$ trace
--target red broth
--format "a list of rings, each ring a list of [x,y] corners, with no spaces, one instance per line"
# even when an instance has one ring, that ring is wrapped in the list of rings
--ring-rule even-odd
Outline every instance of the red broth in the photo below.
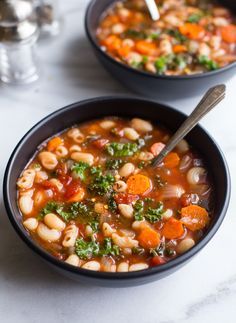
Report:
[[[186,75],[202,73],[221,68],[236,61],[236,19],[232,12],[213,0],[163,0],[156,1],[160,12],[161,17],[159,21],[152,21],[144,0],[128,0],[117,2],[105,12],[101,19],[97,32],[97,38],[101,48],[116,60],[133,68],[155,74],[174,75]]]
[[[57,258],[72,265],[90,270],[113,272],[125,272],[145,269],[165,263],[190,249],[201,239],[212,218],[212,187],[207,168],[201,156],[183,140],[174,151],[169,154],[161,165],[154,169],[151,166],[151,162],[164,146],[170,135],[169,131],[148,121],[136,118],[130,120],[112,117],[106,119],[90,121],[68,129],[43,143],[40,149],[22,173],[17,183],[18,189],[18,203],[24,227],[38,244]]]

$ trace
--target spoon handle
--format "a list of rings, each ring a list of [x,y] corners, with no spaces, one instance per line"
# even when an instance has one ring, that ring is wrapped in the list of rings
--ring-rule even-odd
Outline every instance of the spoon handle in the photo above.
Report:
[[[180,127],[171,138],[164,148],[158,155],[158,156],[153,159],[152,163],[152,167],[156,167],[170,151],[172,151],[175,146],[191,131],[200,120],[220,102],[224,99],[225,96],[226,86],[223,84],[215,86],[209,89],[203,97],[197,106],[190,115],[183,123]]]
[[[157,4],[156,4],[155,0],[145,0],[147,6],[152,19],[152,20],[156,21],[160,19],[160,15]]]

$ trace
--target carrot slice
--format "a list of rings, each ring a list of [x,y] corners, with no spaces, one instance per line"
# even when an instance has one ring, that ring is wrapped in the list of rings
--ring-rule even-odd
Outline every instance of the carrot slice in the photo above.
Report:
[[[236,43],[236,25],[231,24],[226,26],[221,27],[221,34],[224,41],[228,43]]]
[[[113,52],[118,50],[121,46],[122,41],[121,40],[118,36],[115,35],[111,35],[107,37],[102,43],[103,45],[107,47],[108,51],[112,51]]]
[[[179,27],[179,29],[180,33],[189,38],[194,40],[198,40],[204,37],[205,33],[205,29],[201,26],[197,24],[190,23],[186,23]]]
[[[192,231],[194,231],[202,229],[209,223],[209,217],[208,213],[205,208],[201,207],[197,205],[190,205],[181,209],[181,221],[186,227]]]
[[[174,53],[178,54],[176,53],[182,53],[187,51],[187,47],[185,45],[177,44],[178,45],[174,45],[173,48]]]
[[[184,228],[182,223],[178,220],[172,217],[164,224],[162,231],[162,235],[168,239],[176,239],[181,237],[184,233]]]
[[[126,45],[121,47],[117,50],[119,55],[120,56],[123,58],[127,57],[130,52],[131,52],[132,48],[131,46]]]
[[[130,176],[127,181],[128,191],[128,193],[133,194],[141,195],[149,192],[152,188],[152,184],[151,180],[147,176],[140,174],[135,174],[137,175]]]
[[[148,42],[144,40],[139,40],[141,41],[137,41],[135,46],[137,51],[141,54],[144,55],[152,55],[155,51],[157,48],[156,44],[151,42]]]
[[[170,168],[174,168],[178,166],[180,161],[180,159],[177,153],[173,152],[170,152],[164,159],[164,163],[165,167]]]
[[[160,153],[165,146],[166,145],[160,142],[157,143],[155,143],[151,146],[150,150],[153,155],[156,156]]]
[[[59,137],[55,137],[49,141],[47,145],[47,150],[49,151],[53,151],[59,146],[63,144],[63,140]]]
[[[157,232],[149,226],[147,224],[141,231],[137,238],[137,239],[139,242],[140,246],[141,246],[148,249],[151,248],[156,248],[160,243],[160,236],[158,232]]]

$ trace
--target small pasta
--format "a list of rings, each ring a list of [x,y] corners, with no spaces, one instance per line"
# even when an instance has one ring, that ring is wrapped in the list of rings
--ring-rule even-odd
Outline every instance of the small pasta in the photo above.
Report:
[[[70,129],[67,133],[67,136],[72,139],[77,143],[82,143],[84,140],[84,135],[82,134],[78,128],[74,128]]]
[[[77,227],[73,224],[71,224],[65,229],[65,233],[64,238],[62,242],[62,244],[63,246],[68,248],[69,247],[73,247],[75,244],[78,234],[79,231]]]
[[[58,241],[60,239],[61,233],[60,231],[53,229],[48,228],[45,224],[41,223],[40,222],[37,228],[37,233],[40,238],[45,241],[52,241],[50,242]]]
[[[42,166],[48,170],[52,170],[55,169],[58,163],[56,156],[54,153],[50,152],[42,151],[44,152],[39,153],[38,157],[40,162],[41,162]]]
[[[57,147],[55,151],[55,153],[58,157],[62,158],[67,156],[68,155],[68,151],[66,147],[62,145],[61,145]]]

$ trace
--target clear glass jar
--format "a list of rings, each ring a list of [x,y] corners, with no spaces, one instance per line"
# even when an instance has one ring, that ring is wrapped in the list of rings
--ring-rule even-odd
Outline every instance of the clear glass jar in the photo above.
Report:
[[[18,84],[27,84],[35,81],[39,78],[38,65],[35,47],[37,37],[35,36],[26,41],[18,43],[8,43],[0,45],[0,78],[3,82],[7,83]]]

